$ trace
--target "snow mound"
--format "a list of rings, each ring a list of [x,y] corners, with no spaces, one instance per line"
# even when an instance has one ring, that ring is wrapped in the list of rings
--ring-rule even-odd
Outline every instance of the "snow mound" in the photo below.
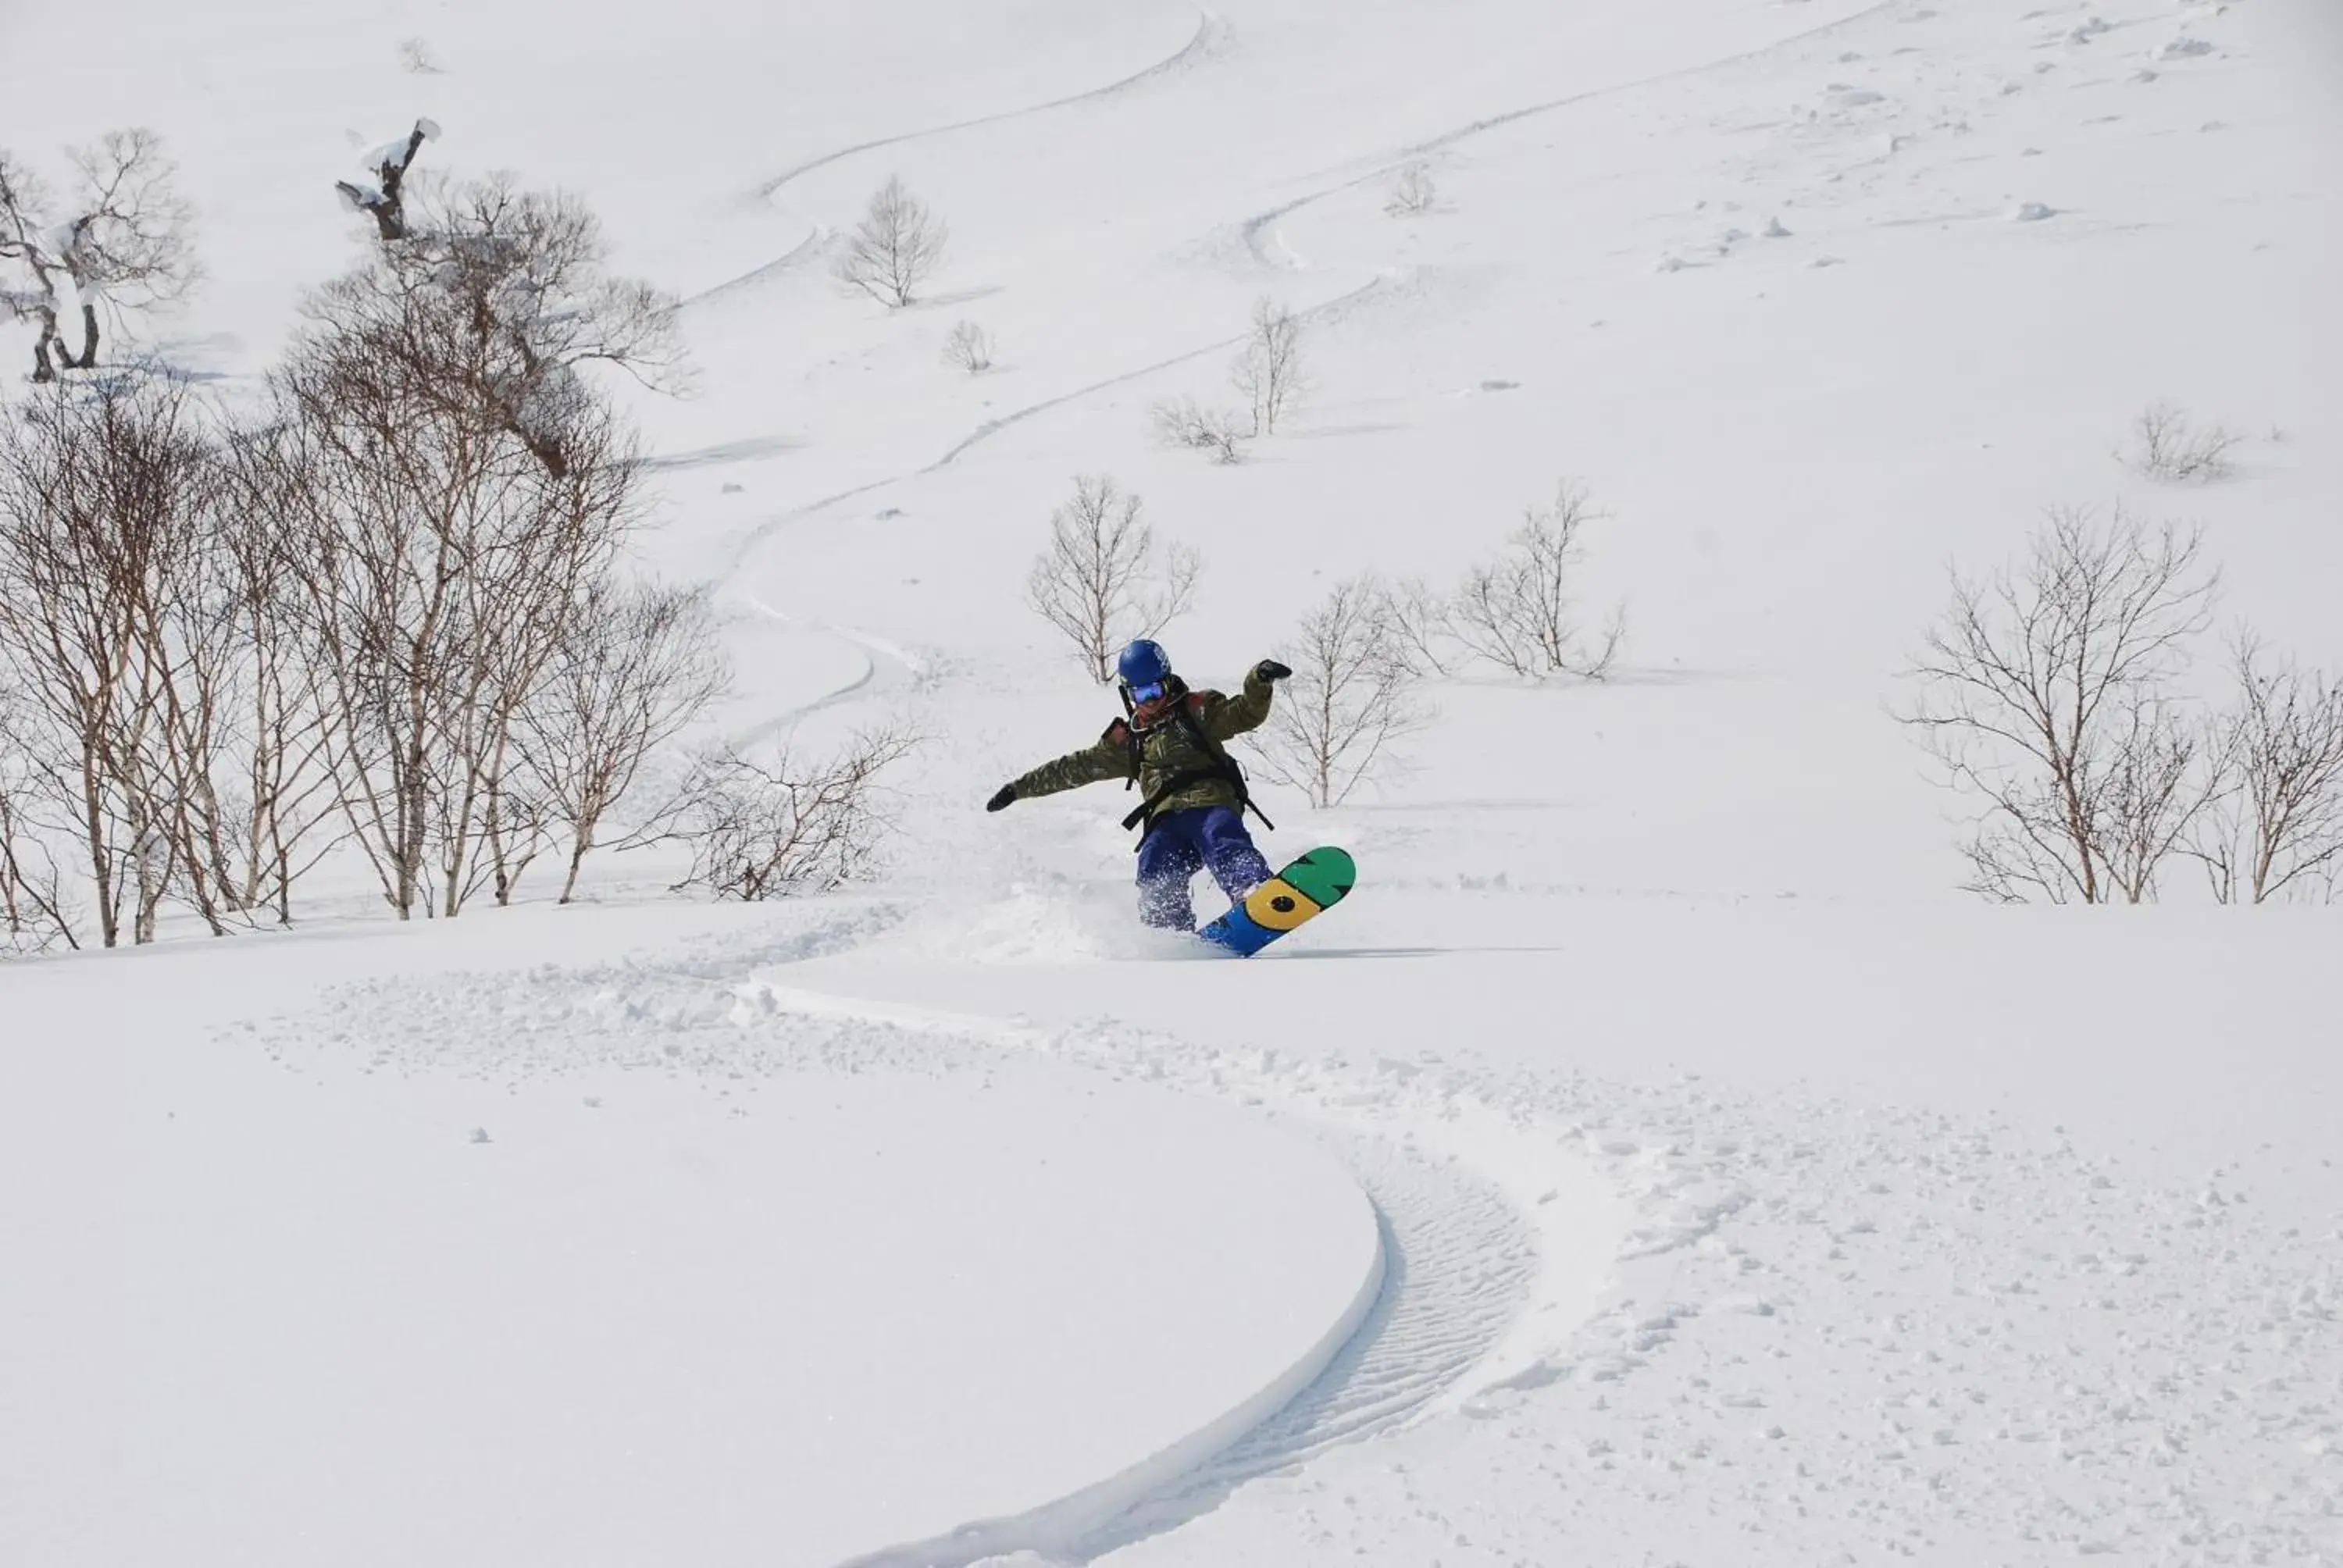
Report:
[[[654,1005],[568,1032],[568,1075],[591,1074],[596,1094],[500,1053],[490,1084],[462,1038],[422,1042],[442,1059],[393,1080],[337,1051],[298,1077],[243,1050],[68,1049],[136,1091],[114,1096],[116,1124],[14,1150],[47,1177],[0,1189],[0,1231],[15,1237],[0,1312],[24,1337],[0,1348],[0,1469],[42,1500],[14,1537],[30,1560],[53,1564],[319,1560],[364,1568],[417,1563],[835,1563],[888,1539],[998,1517],[1001,1548],[1032,1547],[1100,1522],[1238,1438],[1320,1376],[1379,1297],[1384,1263],[1375,1210],[1336,1159],[1232,1107],[1038,1062],[993,1061],[984,1072],[792,1073],[743,1096],[709,1089],[740,1077],[739,1028],[705,1027],[675,1056],[682,1079],[595,1066]],[[477,983],[390,986],[343,998],[337,1021],[367,1037],[518,1024]],[[403,1016],[422,990],[448,1010],[418,1029]],[[602,976],[537,987],[547,1008]],[[819,1037],[831,1025],[783,1019],[767,1032]],[[51,1093],[84,1104],[63,1073]]]

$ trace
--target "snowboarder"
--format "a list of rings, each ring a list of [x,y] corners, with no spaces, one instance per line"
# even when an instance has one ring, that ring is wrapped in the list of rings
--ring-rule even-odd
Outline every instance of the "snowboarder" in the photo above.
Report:
[[[1269,716],[1274,683],[1292,674],[1283,663],[1264,659],[1251,670],[1237,699],[1215,690],[1192,691],[1173,671],[1164,649],[1153,640],[1140,639],[1124,648],[1117,661],[1126,717],[1114,720],[1094,744],[1037,768],[998,790],[987,802],[987,811],[1000,811],[1011,803],[1117,778],[1140,789],[1143,799],[1122,825],[1141,829],[1137,869],[1141,920],[1150,926],[1183,930],[1196,927],[1189,887],[1198,869],[1208,869],[1233,904],[1272,875],[1272,868],[1251,839],[1242,814],[1252,806],[1242,769],[1225,749],[1225,741],[1260,726]]]

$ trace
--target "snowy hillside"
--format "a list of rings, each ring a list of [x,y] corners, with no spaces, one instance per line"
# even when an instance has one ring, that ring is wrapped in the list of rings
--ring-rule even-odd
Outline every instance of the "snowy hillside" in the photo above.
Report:
[[[2343,22],[2323,0],[1674,0],[1564,6],[1532,0],[681,1],[649,13],[255,0],[228,15],[133,0],[0,12],[0,148],[44,166],[112,127],[152,126],[177,161],[206,277],[127,337],[232,404],[256,398],[310,289],[365,254],[371,226],[333,199],[360,154],[428,116],[422,173],[575,190],[603,220],[616,268],[678,296],[690,393],[622,392],[652,454],[643,566],[708,588],[736,678],[708,730],[814,753],[875,725],[913,733],[874,875],[844,892],[752,905],[676,898],[669,850],[601,856],[585,899],[394,924],[354,855],[327,867],[298,927],[207,940],[181,914],[152,947],[0,960],[0,1564],[1293,1564],[2343,1563],[2343,1093],[2328,901],[2217,907],[2178,860],[2142,907],[1998,909],[1963,891],[1965,817],[1896,714],[1949,580],[2014,558],[2054,507],[2196,526],[2223,582],[2204,648],[2243,622],[2309,668],[2343,668]],[[1456,583],[1568,481],[1589,498],[1581,587],[1589,622],[1624,604],[1627,636],[1609,678],[1532,681],[1460,658],[1410,689],[1420,723],[1347,799],[1322,809],[1254,764],[1271,861],[1340,843],[1362,868],[1350,900],[1248,963],[1136,925],[1124,792],[1103,787],[983,811],[1001,783],[1094,739],[1118,709],[1027,603],[1027,573],[1079,476],[1108,476],[1202,566],[1192,606],[1160,634],[1192,682],[1232,689],[1345,579]],[[1162,404],[1234,405],[1229,368],[1260,300],[1298,322],[1307,382],[1232,464],[1161,438]],[[893,175],[950,226],[941,266],[900,310],[832,276],[868,200]],[[2217,482],[2159,483],[2136,461],[2137,419],[2159,404],[2237,437]],[[24,375],[34,333],[0,319],[0,372]],[[947,362],[962,322],[991,344],[980,372]]]

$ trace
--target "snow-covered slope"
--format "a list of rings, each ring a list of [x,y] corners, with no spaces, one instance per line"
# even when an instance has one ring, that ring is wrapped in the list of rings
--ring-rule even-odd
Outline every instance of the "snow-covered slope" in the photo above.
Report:
[[[433,1563],[785,1561],[1242,1563],[2343,1561],[2343,1226],[2329,910],[1987,910],[1961,903],[1946,802],[1885,710],[1953,560],[1997,559],[2055,503],[2201,521],[2233,614],[2332,666],[2343,563],[2343,25],[2320,0],[1550,5],[1535,0],[917,0],[551,14],[511,0],[448,8],[90,1],[0,19],[0,139],[31,152],[131,121],[165,133],[201,206],[211,283],[163,333],[168,354],[236,387],[356,242],[327,190],[349,156],[426,112],[447,127],[427,159],[585,191],[630,266],[684,294],[699,392],[639,408],[661,458],[660,564],[714,582],[743,676],[734,729],[821,737],[885,714],[925,727],[893,872],[870,900],[783,910],[484,911],[426,934],[352,922],[282,941],[0,968],[0,1537],[103,1563],[135,1499],[212,1498],[203,1563],[362,1561],[399,1517]],[[1166,636],[1192,677],[1229,681],[1352,572],[1453,578],[1571,475],[1611,514],[1590,532],[1590,597],[1630,603],[1626,667],[1599,689],[1445,682],[1403,769],[1332,813],[1272,795],[1272,853],[1341,841],[1363,867],[1355,899],[1255,964],[1194,964],[1131,931],[1119,796],[975,809],[1000,779],[1092,737],[1112,711],[1021,603],[1024,570],[1075,473],[1111,473],[1206,562],[1199,606]],[[1229,469],[1153,442],[1149,406],[1182,393],[1221,401],[1231,343],[1264,292],[1303,313],[1313,387],[1292,425]],[[955,248],[928,305],[890,315],[828,280],[830,247],[890,172],[950,220]],[[2111,453],[2157,398],[2246,434],[2233,481],[2178,491],[2147,485]],[[351,1465],[285,1422],[363,1376],[397,1413],[341,1435],[423,1452],[415,1468]],[[44,1436],[68,1367],[128,1375],[145,1411]],[[337,1294],[291,1302],[297,1268],[220,1269],[269,1236],[325,1247]],[[136,1328],[112,1273],[185,1268],[216,1287]],[[264,1533],[241,1462],[291,1451],[319,1466]],[[1000,364],[972,378],[938,362],[958,319],[991,332]],[[298,1385],[231,1410],[202,1381],[257,1363]],[[1422,160],[1440,185],[1432,211],[1386,216],[1389,172]],[[369,1295],[354,1237],[388,1230],[407,1266]],[[990,1193],[1021,1228],[973,1247],[958,1216]],[[953,1201],[866,1203],[894,1181]],[[821,1242],[803,1267],[769,1216]],[[615,1245],[665,1261],[652,1289]]]

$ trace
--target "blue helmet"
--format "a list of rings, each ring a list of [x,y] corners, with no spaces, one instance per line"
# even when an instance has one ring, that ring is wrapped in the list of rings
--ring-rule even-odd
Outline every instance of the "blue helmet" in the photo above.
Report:
[[[1142,638],[1131,642],[1122,649],[1118,660],[1119,674],[1123,686],[1136,688],[1159,684],[1172,674],[1172,664],[1165,651],[1156,641]]]

